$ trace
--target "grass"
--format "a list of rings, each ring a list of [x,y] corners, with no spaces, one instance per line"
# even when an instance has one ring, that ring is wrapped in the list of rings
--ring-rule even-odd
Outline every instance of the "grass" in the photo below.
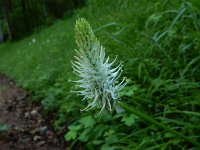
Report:
[[[88,0],[87,7],[77,11],[75,15],[69,19],[57,21],[54,25],[17,42],[0,44],[0,72],[6,74],[17,81],[18,84],[29,90],[35,100],[41,101],[47,113],[55,114],[54,128],[59,130],[64,127],[68,129],[65,135],[65,139],[71,143],[71,149],[81,148],[86,149],[140,149],[150,150],[163,149],[195,149],[195,147],[186,141],[158,128],[157,126],[145,123],[142,119],[124,112],[120,114],[110,114],[105,112],[100,119],[98,116],[98,111],[93,110],[82,113],[78,110],[86,106],[79,97],[70,93],[73,86],[68,80],[74,78],[72,71],[71,64],[76,46],[74,39],[74,27],[76,19],[82,17],[86,18],[93,28],[97,36],[106,49],[106,53],[113,58],[118,54],[118,59],[124,61],[124,75],[133,80],[124,90],[121,94],[123,102],[147,114],[161,123],[199,142],[200,142],[199,132],[200,112],[199,114],[200,102],[200,82],[199,78],[200,70],[199,66],[200,62],[200,36],[199,32],[200,28],[200,6],[197,0],[191,0],[186,2],[169,0],[155,1],[151,1],[143,0],[139,1],[123,0]]]

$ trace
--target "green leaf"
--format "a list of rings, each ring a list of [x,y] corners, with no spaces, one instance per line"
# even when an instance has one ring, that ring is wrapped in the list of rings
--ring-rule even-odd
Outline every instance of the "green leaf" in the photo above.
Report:
[[[171,132],[166,132],[164,135],[165,138],[170,138],[174,137],[174,134],[170,133]]]
[[[114,150],[116,148],[112,147],[106,143],[106,144],[103,145],[100,150]]]
[[[96,126],[95,125],[94,131],[96,139],[97,138],[102,136],[103,132],[104,132],[108,129],[108,125],[106,124],[100,124]]]
[[[171,142],[174,144],[179,144],[181,141],[181,139],[173,139]]]
[[[138,88],[135,84],[134,86],[124,87],[120,93],[118,94],[121,96],[126,96],[130,97],[134,95],[134,93]]]
[[[77,136],[77,131],[73,130],[69,130],[71,131],[67,132],[67,135],[66,133],[64,137],[66,141],[74,140]]]
[[[80,119],[79,122],[84,125],[84,128],[93,127],[96,122],[92,117],[93,116],[87,116],[85,117]]]
[[[93,134],[93,131],[92,133],[90,128],[85,129],[81,134],[80,133],[79,140],[83,142],[89,141],[88,140],[91,134]]]
[[[105,141],[101,140],[96,140],[92,141],[92,144],[95,145],[99,145],[103,143]]]
[[[123,116],[122,121],[128,126],[130,126],[134,124],[135,122],[135,115],[131,114],[131,115],[127,117],[128,116]]]
[[[105,122],[107,122],[111,120],[112,120],[112,114],[110,113],[106,110],[105,110],[104,114],[103,114],[101,119]]]
[[[116,134],[114,134],[105,138],[105,142],[110,144],[117,143],[118,142],[118,138]]]
[[[67,128],[71,130],[78,131],[81,127],[81,125],[71,125]]]

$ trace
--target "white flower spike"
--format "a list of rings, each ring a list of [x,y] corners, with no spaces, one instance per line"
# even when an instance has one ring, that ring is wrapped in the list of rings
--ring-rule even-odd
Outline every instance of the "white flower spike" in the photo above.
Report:
[[[74,81],[77,85],[76,85],[79,90],[73,91],[79,95],[84,96],[83,100],[92,100],[92,102],[88,104],[88,106],[81,111],[86,111],[96,106],[100,106],[101,108],[100,114],[107,107],[111,112],[113,107],[116,108],[119,98],[118,94],[121,89],[129,82],[125,77],[119,84],[117,80],[120,76],[122,72],[122,64],[120,63],[117,67],[113,68],[112,67],[117,58],[112,62],[109,63],[109,57],[105,59],[105,54],[104,47],[101,46],[100,43],[95,36],[89,24],[85,19],[81,18],[76,21],[75,30],[75,34],[76,42],[79,48],[76,52],[77,56],[74,56],[75,60],[72,62],[72,66],[75,73],[77,75],[80,77],[80,80]]]

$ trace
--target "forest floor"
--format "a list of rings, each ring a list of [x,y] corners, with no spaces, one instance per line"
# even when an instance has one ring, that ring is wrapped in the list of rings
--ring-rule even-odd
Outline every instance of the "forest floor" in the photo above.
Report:
[[[54,132],[51,125],[52,123],[52,117],[44,117],[42,109],[39,104],[31,103],[29,99],[28,93],[24,90],[16,86],[16,84],[3,75],[0,75],[0,133],[0,149],[3,150],[61,150],[66,149],[66,144],[64,141],[62,133],[58,133]],[[7,127],[3,132],[3,125]]]

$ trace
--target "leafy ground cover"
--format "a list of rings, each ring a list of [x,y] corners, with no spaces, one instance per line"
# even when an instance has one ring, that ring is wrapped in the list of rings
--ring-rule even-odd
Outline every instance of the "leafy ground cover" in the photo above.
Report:
[[[145,149],[149,150],[160,149],[185,149],[196,148],[193,145],[161,129],[154,125],[147,123],[139,117],[124,112],[119,114],[104,112],[100,118],[97,111],[93,110],[83,113],[79,111],[87,105],[81,102],[81,98],[69,92],[75,87],[67,80],[75,78],[72,72],[71,63],[74,54],[75,44],[73,31],[76,19],[82,17],[86,18],[93,28],[97,37],[106,48],[107,55],[114,59],[116,54],[123,61],[124,67],[124,74],[122,75],[131,79],[131,83],[127,86],[121,94],[122,101],[147,114],[163,124],[199,142],[200,126],[199,128],[200,116],[199,110],[200,106],[200,86],[199,82],[200,66],[200,33],[200,5],[197,0],[190,0],[186,2],[180,1],[165,0],[159,1],[151,1],[143,0],[139,1],[123,0],[88,0],[87,7],[77,11],[75,15],[67,20],[61,20],[57,22],[51,27],[15,43],[0,44],[0,72],[8,75],[15,80],[32,94],[33,100],[41,102],[46,113],[54,113],[56,117],[54,119],[54,128],[59,131],[67,128],[68,130],[65,135],[65,140],[71,142],[71,149],[79,148],[86,149],[92,149],[97,148],[105,150],[108,149]]]

